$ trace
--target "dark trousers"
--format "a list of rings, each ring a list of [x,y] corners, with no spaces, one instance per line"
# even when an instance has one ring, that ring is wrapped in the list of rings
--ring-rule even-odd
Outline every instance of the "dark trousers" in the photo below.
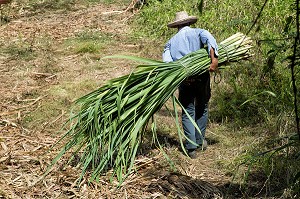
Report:
[[[186,143],[185,145],[186,149],[196,149],[198,146],[192,143],[193,142],[200,146],[205,138],[205,133],[208,120],[208,103],[211,95],[210,82],[210,76],[209,71],[199,76],[190,78],[186,80],[180,85],[179,90],[179,100],[187,112],[193,120],[197,125],[201,132],[197,131],[193,124],[186,113],[182,109],[182,123],[184,132],[187,137]]]

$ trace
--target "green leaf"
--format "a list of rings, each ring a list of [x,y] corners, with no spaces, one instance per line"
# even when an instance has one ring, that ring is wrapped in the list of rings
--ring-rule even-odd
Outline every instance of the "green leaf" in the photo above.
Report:
[[[162,61],[152,60],[154,59],[143,58],[135,56],[125,55],[114,55],[110,56],[106,56],[100,59],[109,59],[113,58],[128,59],[134,61],[135,61],[151,64],[155,64],[153,65],[160,63],[162,63]]]

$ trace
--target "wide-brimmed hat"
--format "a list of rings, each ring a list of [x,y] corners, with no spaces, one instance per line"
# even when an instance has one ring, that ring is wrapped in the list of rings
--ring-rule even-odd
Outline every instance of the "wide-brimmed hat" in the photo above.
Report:
[[[179,12],[178,13],[177,11],[176,16],[173,22],[169,23],[167,26],[171,28],[175,28],[180,25],[184,24],[188,24],[188,23],[192,24],[196,22],[197,21],[197,17],[195,16],[188,16],[187,12],[183,11]]]

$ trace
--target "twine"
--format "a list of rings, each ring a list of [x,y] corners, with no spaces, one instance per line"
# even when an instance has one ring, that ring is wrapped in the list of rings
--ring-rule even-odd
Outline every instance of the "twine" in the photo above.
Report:
[[[226,48],[223,44],[219,44],[225,51],[227,59],[227,62],[229,62],[229,54]]]
[[[187,67],[186,66],[180,59],[179,62],[183,67],[184,67],[188,77],[189,75],[190,77],[191,70]]]

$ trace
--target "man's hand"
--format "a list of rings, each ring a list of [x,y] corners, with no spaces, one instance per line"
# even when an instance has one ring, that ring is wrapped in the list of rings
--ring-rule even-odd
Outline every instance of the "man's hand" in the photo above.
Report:
[[[218,59],[215,55],[214,50],[212,47],[210,50],[211,64],[209,68],[209,71],[212,72],[217,72],[218,70]]]

